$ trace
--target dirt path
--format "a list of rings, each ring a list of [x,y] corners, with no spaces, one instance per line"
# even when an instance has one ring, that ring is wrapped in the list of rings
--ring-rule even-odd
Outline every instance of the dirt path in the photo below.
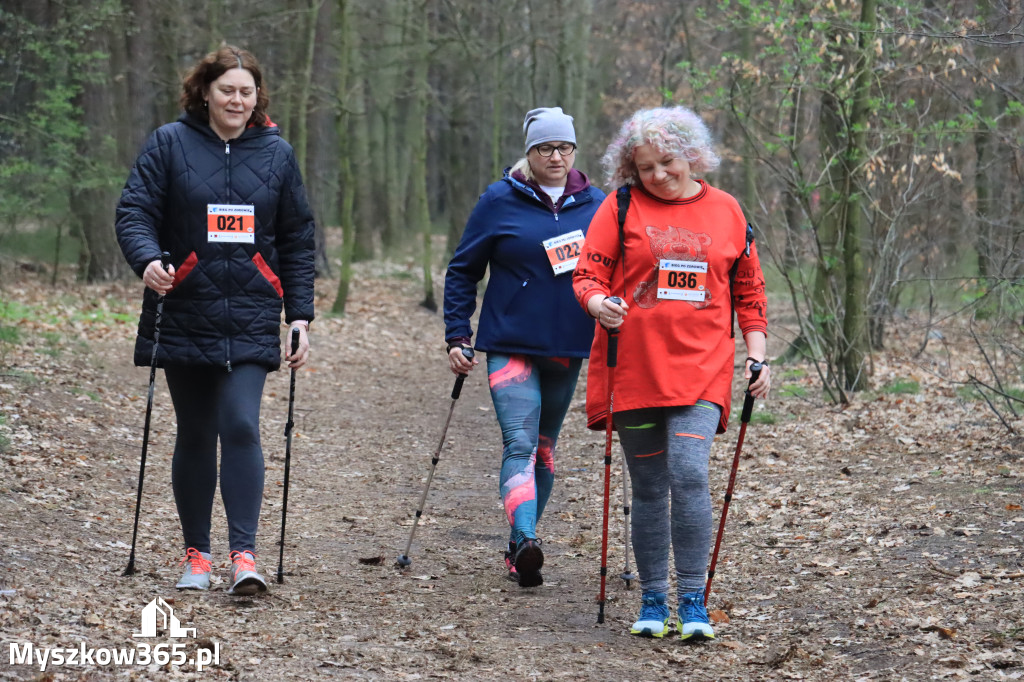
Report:
[[[607,622],[597,626],[603,436],[584,429],[582,380],[556,455],[557,486],[540,528],[545,542],[545,586],[523,591],[505,578],[500,555],[507,531],[496,487],[501,445],[482,371],[470,378],[459,400],[406,571],[396,567],[448,408],[452,377],[444,366],[441,318],[416,306],[420,284],[399,267],[379,268],[356,282],[357,303],[345,319],[322,319],[315,324],[313,367],[299,373],[284,583],[260,599],[228,598],[221,568],[207,594],[176,594],[180,538],[168,479],[173,416],[162,378],[158,382],[135,577],[120,577],[128,556],[148,370],[125,367],[131,354],[137,291],[129,284],[53,292],[33,283],[6,283],[3,293],[26,307],[19,350],[0,357],[0,523],[0,679],[481,679],[691,680],[1024,679],[1024,472],[1021,440],[1007,441],[976,404],[964,404],[928,369],[938,367],[939,356],[910,363],[895,353],[878,361],[875,377],[915,375],[923,386],[917,395],[870,393],[842,412],[818,404],[816,381],[804,368],[779,368],[776,398],[757,409],[776,420],[750,426],[711,605],[725,614],[714,645],[698,647],[629,637],[640,594],[617,578],[623,566],[621,511],[612,516]],[[157,596],[166,599],[184,626],[197,628],[197,639],[180,639],[191,657],[198,647],[219,647],[220,661],[201,673],[188,666],[40,666],[10,663],[10,646],[113,648],[136,647],[142,608]],[[288,378],[282,371],[269,380],[263,415],[267,481],[260,537],[260,566],[267,576],[276,572]],[[716,518],[737,433],[732,429],[715,443],[712,466]],[[226,558],[223,514],[215,506],[214,551],[222,565]],[[620,504],[617,454],[612,506]],[[322,311],[335,284],[323,281]]]

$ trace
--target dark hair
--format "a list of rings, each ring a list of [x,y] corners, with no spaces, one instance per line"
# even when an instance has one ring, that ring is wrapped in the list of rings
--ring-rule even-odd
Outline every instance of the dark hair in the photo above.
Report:
[[[230,69],[243,68],[252,74],[257,90],[257,101],[247,125],[266,126],[269,120],[266,114],[269,98],[258,62],[250,52],[230,45],[226,45],[208,54],[193,67],[184,79],[180,102],[183,109],[190,114],[207,121],[209,120],[204,97],[211,83],[219,78]]]

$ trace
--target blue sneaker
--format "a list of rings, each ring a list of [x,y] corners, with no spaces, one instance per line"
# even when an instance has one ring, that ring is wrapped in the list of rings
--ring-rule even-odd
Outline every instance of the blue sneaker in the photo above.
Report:
[[[642,595],[642,604],[640,614],[637,620],[630,629],[631,634],[647,637],[662,638],[667,630],[670,613],[666,601],[666,594],[662,593],[648,592]]]
[[[714,639],[714,632],[710,624],[707,610],[704,604],[704,589],[695,592],[684,594],[680,601],[678,612],[678,628],[682,640],[695,642]]]

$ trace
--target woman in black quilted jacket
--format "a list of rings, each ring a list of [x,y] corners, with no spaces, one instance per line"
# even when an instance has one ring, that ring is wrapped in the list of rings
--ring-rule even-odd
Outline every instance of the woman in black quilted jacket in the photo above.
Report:
[[[177,588],[208,590],[211,570],[210,524],[218,478],[217,443],[221,444],[220,485],[229,528],[230,594],[253,594],[267,590],[267,583],[255,568],[255,541],[264,483],[264,466],[259,434],[259,411],[266,375],[281,365],[281,310],[288,327],[301,330],[298,351],[284,350],[287,365],[294,369],[306,363],[309,350],[307,332],[314,315],[314,223],[292,148],[266,114],[268,96],[259,65],[250,52],[226,45],[200,60],[184,80],[181,101],[184,112],[177,122],[162,126],[149,137],[126,182],[116,214],[116,235],[127,261],[146,286],[135,351],[136,366],[151,364],[157,303],[164,296],[156,362],[164,369],[178,424],[172,466],[172,486],[184,537],[185,571]],[[160,256],[169,251],[171,267],[164,271]]]

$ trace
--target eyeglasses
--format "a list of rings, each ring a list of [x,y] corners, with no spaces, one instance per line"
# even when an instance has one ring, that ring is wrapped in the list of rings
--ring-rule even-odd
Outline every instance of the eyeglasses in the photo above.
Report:
[[[574,153],[576,146],[570,143],[564,143],[557,146],[546,144],[539,145],[534,148],[540,156],[547,158],[551,157],[556,150],[562,158]]]

